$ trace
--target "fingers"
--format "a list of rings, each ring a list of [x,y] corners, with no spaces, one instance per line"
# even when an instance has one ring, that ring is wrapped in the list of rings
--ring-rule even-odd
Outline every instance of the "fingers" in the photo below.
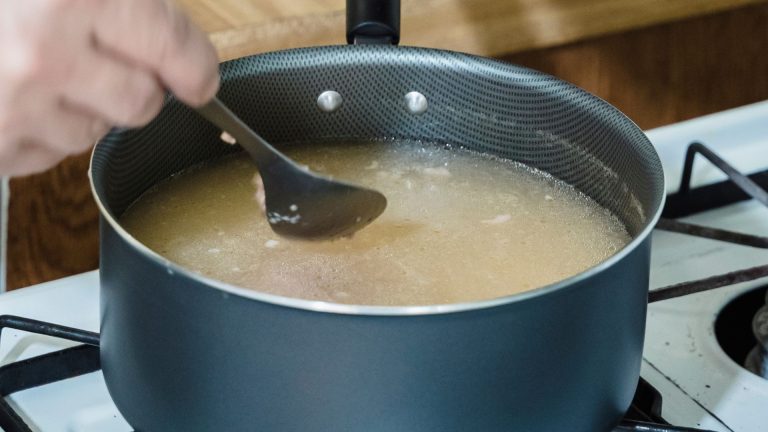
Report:
[[[87,150],[102,136],[109,130],[109,123],[102,119],[76,107],[59,100],[49,100],[38,94],[39,97],[17,105],[18,114],[10,119],[10,123],[4,125],[0,130],[4,131],[0,137],[0,175],[18,175],[35,173],[51,167],[67,156]]]
[[[55,108],[44,113],[46,126],[29,130],[26,139],[49,148],[54,152],[69,155],[80,153],[89,149],[95,142],[110,130],[110,122],[80,109],[72,104],[64,101],[51,105]]]
[[[10,151],[4,151],[0,160],[0,173],[11,176],[36,174],[52,167],[65,158],[66,154],[61,153],[54,151],[47,146],[37,142],[31,141],[25,141]]]
[[[104,2],[95,23],[95,37],[99,47],[151,70],[159,77],[162,84],[168,88],[181,100],[192,105],[199,106],[211,99],[218,89],[219,83],[218,60],[216,52],[206,35],[190,22],[188,18],[168,0],[136,0],[128,1],[115,0]]]
[[[86,150],[92,146],[96,140],[105,134],[109,127],[104,121],[70,113],[49,118],[55,125],[61,125],[55,136],[50,134],[51,128],[39,128],[40,133],[32,133],[27,138],[16,140],[11,144],[0,145],[0,174],[12,176],[34,174],[51,168],[66,157]]]
[[[138,127],[148,122],[155,117],[162,107],[165,91],[154,75],[149,71],[103,53],[94,51],[86,54],[84,61],[79,61],[62,90],[64,98],[68,101],[113,124],[128,127]]]
[[[66,156],[86,149],[112,124],[129,127],[140,126],[151,120],[160,110],[167,88],[183,101],[192,105],[201,105],[214,96],[219,84],[217,55],[209,40],[168,0],[136,0],[64,1],[56,0],[0,1],[0,50],[5,60],[0,65],[0,175],[15,175],[40,171],[54,164]]]

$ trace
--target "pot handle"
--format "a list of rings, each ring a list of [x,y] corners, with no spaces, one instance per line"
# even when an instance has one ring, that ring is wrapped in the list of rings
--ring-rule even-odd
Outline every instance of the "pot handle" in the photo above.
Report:
[[[388,44],[395,45],[399,44],[400,20],[400,0],[347,0],[346,4],[347,22],[347,43],[352,44]]]

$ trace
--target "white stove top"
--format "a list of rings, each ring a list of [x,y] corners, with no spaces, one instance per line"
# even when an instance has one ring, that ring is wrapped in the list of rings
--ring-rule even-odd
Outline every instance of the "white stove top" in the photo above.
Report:
[[[715,315],[730,299],[741,293],[768,282],[764,279],[653,304],[649,308],[642,376],[663,394],[663,417],[675,425],[709,429],[714,431],[761,432],[768,430],[768,381],[751,374],[733,362],[717,344],[713,328]],[[695,140],[701,140],[737,168],[747,173],[768,169],[768,101],[647,132],[662,157],[670,193],[677,189],[686,145]],[[8,400],[34,430],[44,432],[126,432],[131,431],[109,398],[101,373],[95,373],[11,395]],[[658,231],[653,236],[651,287],[655,288],[675,283],[768,263],[768,251]],[[94,331],[98,331],[98,274],[92,272],[0,295],[0,314],[12,314]],[[705,225],[768,236],[768,210],[752,200],[696,215],[685,220]],[[52,338],[5,330],[0,348],[0,365],[74,345]],[[694,169],[694,186],[721,180],[721,175],[701,159]]]
[[[17,393],[7,399],[13,407],[33,430],[43,432],[129,432],[133,429],[124,421],[109,397],[101,371]],[[95,271],[7,293],[0,296],[0,314],[10,314],[92,331],[99,331],[99,306],[98,273]],[[0,365],[73,346],[78,344],[40,335],[34,335],[7,329],[3,331],[0,349]]]

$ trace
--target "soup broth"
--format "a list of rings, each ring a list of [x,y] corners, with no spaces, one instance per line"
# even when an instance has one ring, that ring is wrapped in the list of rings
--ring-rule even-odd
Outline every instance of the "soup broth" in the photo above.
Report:
[[[377,220],[351,238],[332,241],[314,242],[283,239],[272,232],[256,198],[255,166],[243,154],[234,155],[180,173],[150,189],[121,216],[121,223],[130,234],[159,254],[202,275],[245,288],[291,297],[340,303],[372,305],[422,305],[456,303],[495,298],[534,289],[577,274],[610,257],[631,240],[623,224],[607,210],[560,180],[520,164],[472,152],[412,142],[368,142],[325,145],[287,147],[286,154],[315,171],[377,189],[387,196],[388,208]]]

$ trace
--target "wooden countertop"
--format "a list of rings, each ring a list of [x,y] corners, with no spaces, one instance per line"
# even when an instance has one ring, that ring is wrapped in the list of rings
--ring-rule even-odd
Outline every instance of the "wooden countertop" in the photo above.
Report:
[[[592,37],[716,12],[766,1],[761,0],[438,0],[403,0],[402,5],[401,44],[448,49],[489,56],[498,56],[521,51],[564,44]],[[217,47],[223,60],[235,58],[255,53],[295,47],[344,43],[345,25],[345,0],[177,0],[203,29],[207,31]]]

